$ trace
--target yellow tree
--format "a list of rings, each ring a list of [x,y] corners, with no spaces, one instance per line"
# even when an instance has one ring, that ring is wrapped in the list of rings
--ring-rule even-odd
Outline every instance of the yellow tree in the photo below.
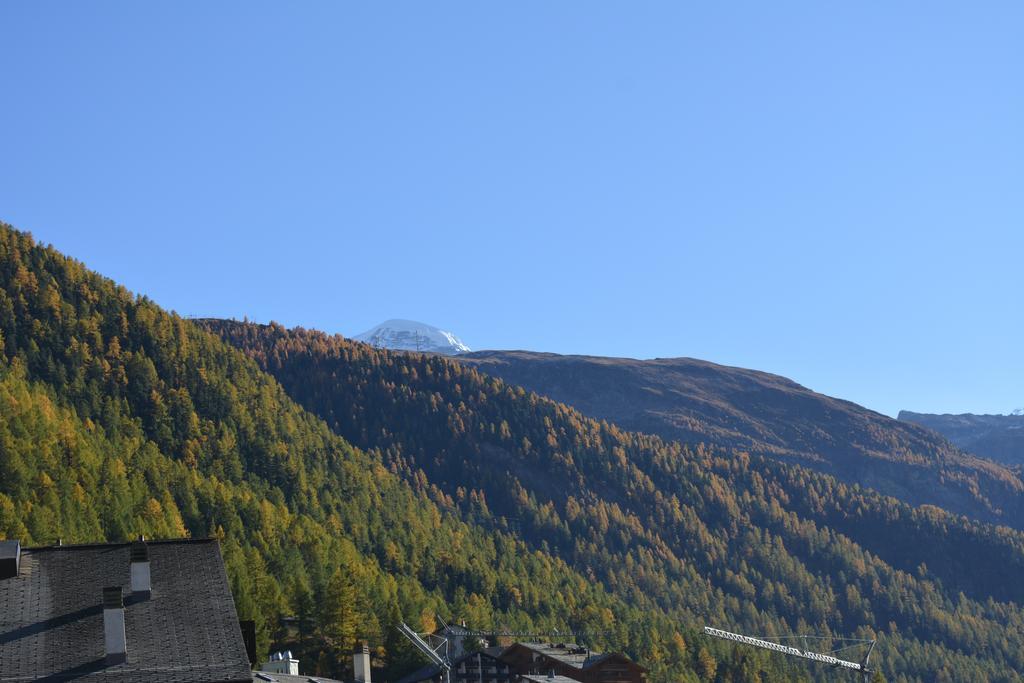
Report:
[[[338,661],[342,661],[354,646],[358,627],[358,608],[356,604],[356,590],[351,574],[343,568],[338,568],[331,577],[325,590],[321,627],[323,638],[333,651]]]

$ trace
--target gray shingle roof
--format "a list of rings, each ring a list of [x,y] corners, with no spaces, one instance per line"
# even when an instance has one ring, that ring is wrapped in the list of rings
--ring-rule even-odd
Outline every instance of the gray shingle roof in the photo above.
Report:
[[[521,645],[536,652],[552,658],[570,666],[580,669],[586,668],[607,656],[579,646],[569,646],[540,643],[522,642]]]
[[[253,683],[342,683],[341,681],[320,676],[308,675],[292,675],[275,673],[259,672],[253,672],[252,677]]]
[[[217,540],[149,542],[153,594],[148,600],[135,600],[131,594],[129,572],[130,543],[22,549],[19,577],[0,580],[0,682],[81,680],[85,683],[129,683],[143,681],[203,683],[252,682],[252,678]],[[124,591],[128,662],[110,667],[104,664],[102,588],[120,585]]]
[[[399,679],[398,683],[419,683],[423,681],[430,680],[442,673],[440,668],[432,665],[427,665]]]
[[[597,665],[606,660],[614,658],[620,658],[628,662],[632,661],[620,653],[601,653],[575,645],[562,645],[539,643],[520,643],[518,644],[538,653],[580,670],[585,670]],[[630,662],[643,671],[647,670],[634,662]]]

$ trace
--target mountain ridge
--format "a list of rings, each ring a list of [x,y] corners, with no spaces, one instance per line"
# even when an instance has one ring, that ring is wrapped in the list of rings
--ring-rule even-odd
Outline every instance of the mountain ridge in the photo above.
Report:
[[[596,419],[606,419],[626,429],[643,432],[686,443],[710,443],[803,464],[836,475],[848,483],[860,483],[914,504],[930,503],[992,522],[1024,527],[1024,483],[1018,473],[1002,465],[965,452],[932,431],[893,419],[849,401],[817,393],[781,375],[684,357],[643,360],[523,351],[491,351],[465,353],[454,360],[574,407]]]
[[[1019,468],[1024,466],[1024,415],[1015,411],[1007,415],[987,414],[932,414],[901,410],[897,419],[901,421],[916,424],[940,434],[964,450],[995,461]]]

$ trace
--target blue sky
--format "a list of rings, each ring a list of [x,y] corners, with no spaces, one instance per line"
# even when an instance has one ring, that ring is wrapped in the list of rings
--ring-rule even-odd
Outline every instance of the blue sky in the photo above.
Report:
[[[0,7],[4,59],[0,65],[0,217],[181,314],[234,316],[354,334],[392,316],[421,320],[453,330],[474,348],[513,348],[640,357],[690,356],[771,371],[881,411],[1005,412],[1024,405],[1021,296],[1024,291],[1024,5],[1018,2],[450,3],[87,3],[4,2]]]

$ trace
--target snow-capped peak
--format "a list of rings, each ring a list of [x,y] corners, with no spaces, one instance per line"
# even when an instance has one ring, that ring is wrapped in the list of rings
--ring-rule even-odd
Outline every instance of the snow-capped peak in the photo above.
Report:
[[[361,334],[352,338],[378,347],[396,350],[439,353],[449,355],[454,355],[472,350],[452,333],[433,326],[414,321],[394,319],[384,322]]]

